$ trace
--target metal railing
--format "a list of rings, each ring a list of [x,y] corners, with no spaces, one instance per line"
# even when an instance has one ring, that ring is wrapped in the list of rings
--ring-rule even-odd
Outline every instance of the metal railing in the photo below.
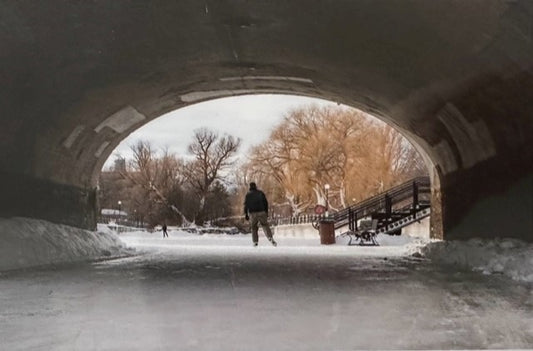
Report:
[[[335,221],[335,227],[336,229],[347,225],[351,223],[357,223],[357,220],[370,216],[378,212],[383,211],[386,217],[391,217],[394,210],[399,209],[415,209],[421,205],[425,206],[429,206],[429,196],[431,192],[431,187],[429,177],[417,177],[361,202],[332,214],[331,219]],[[358,229],[356,228],[349,228],[352,230]]]
[[[392,217],[392,213],[399,210],[406,211],[415,211],[421,207],[429,207],[431,186],[429,177],[417,177],[358,203],[336,212],[330,214],[328,218],[335,222],[335,229],[349,225],[351,230],[356,230],[357,220],[367,217],[379,212],[384,212],[385,216]],[[311,215],[307,214],[298,216],[278,218],[271,218],[272,225],[291,225],[313,223],[317,228],[317,223],[322,219],[327,218],[323,215]]]
[[[289,217],[275,217],[270,220],[273,225],[289,225],[304,224],[317,222],[319,220],[326,217],[323,216],[325,215],[319,215],[303,214],[305,215],[301,215]]]

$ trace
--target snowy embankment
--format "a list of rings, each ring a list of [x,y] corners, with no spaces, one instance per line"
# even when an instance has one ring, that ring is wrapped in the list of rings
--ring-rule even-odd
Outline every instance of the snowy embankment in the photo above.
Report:
[[[99,227],[98,231],[94,232],[64,225],[56,224],[42,220],[26,218],[0,218],[0,271],[50,264],[75,262],[122,255],[127,252],[125,246],[115,234],[105,227]]]
[[[518,281],[524,282],[533,283],[533,244],[514,239],[498,239],[492,240],[472,239],[467,241],[442,241],[430,243],[421,249],[421,253],[426,257],[437,263],[453,265],[478,271],[486,275],[493,274],[502,274]]]
[[[230,257],[243,257],[249,255],[262,255],[276,257],[309,255],[307,254],[330,256],[347,257],[395,257],[408,256],[419,251],[421,246],[426,244],[427,240],[405,236],[400,237],[385,235],[378,235],[377,240],[381,246],[370,247],[358,246],[347,246],[349,239],[344,237],[338,238],[336,244],[330,245],[321,245],[319,236],[315,233],[314,237],[289,236],[273,236],[278,244],[276,248],[272,246],[261,231],[259,237],[259,247],[253,247],[251,234],[238,234],[234,235],[218,234],[193,234],[178,230],[169,230],[169,238],[163,238],[161,232],[129,232],[120,234],[120,239],[129,246],[137,249],[139,253],[148,253],[152,252],[176,254],[190,254],[194,252],[201,256],[206,254],[213,255],[221,254]]]

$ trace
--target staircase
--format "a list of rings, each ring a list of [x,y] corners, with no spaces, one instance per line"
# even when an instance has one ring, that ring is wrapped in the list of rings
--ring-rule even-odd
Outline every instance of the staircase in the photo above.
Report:
[[[346,233],[355,233],[359,231],[358,224],[360,220],[377,220],[376,233],[401,234],[401,229],[430,215],[430,194],[431,192],[430,181],[428,177],[417,177],[377,195],[330,215],[329,219],[333,220],[335,229],[340,229],[347,227]]]

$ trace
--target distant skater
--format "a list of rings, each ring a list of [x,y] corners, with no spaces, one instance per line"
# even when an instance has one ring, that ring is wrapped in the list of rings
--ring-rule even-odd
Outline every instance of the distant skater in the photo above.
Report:
[[[277,246],[276,240],[274,241],[271,229],[268,223],[268,202],[265,195],[261,190],[257,189],[256,183],[252,182],[249,185],[249,191],[246,195],[244,203],[244,212],[246,220],[251,220],[251,226],[253,245],[258,246],[258,224],[261,224],[262,227],[266,236],[273,246]]]
[[[166,237],[168,237],[167,228],[166,224],[165,222],[162,226],[163,238]]]

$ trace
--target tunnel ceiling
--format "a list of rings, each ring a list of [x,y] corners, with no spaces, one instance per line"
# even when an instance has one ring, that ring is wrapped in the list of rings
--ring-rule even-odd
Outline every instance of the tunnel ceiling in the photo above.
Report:
[[[77,186],[92,186],[103,162],[119,142],[135,129],[168,111],[207,99],[231,95],[268,92],[302,94],[337,101],[360,108],[387,121],[402,131],[429,155],[442,175],[469,168],[499,154],[510,154],[530,143],[533,51],[533,3],[526,1],[471,0],[467,1],[373,1],[239,1],[235,0],[197,1],[45,1],[21,0],[0,2],[0,103],[2,114],[0,124],[1,168],[3,172],[26,175]],[[531,160],[531,151],[524,151],[520,157]]]

